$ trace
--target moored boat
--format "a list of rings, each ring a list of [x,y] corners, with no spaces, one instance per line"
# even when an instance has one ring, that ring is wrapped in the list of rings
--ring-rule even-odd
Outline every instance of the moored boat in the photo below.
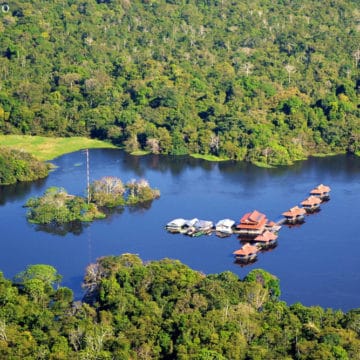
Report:
[[[247,243],[240,248],[240,249],[233,252],[237,261],[242,262],[249,262],[255,259],[256,258],[259,251],[258,247],[251,245],[248,243]]]
[[[319,197],[312,195],[305,200],[301,202],[302,207],[309,213],[312,213],[320,209],[321,200]]]

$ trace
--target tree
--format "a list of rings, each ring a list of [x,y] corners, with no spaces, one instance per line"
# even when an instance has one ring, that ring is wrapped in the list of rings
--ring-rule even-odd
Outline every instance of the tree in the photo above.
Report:
[[[124,205],[124,199],[125,187],[121,179],[115,177],[107,176],[93,182],[90,187],[91,200],[100,206],[112,207]]]
[[[21,284],[24,284],[31,280],[38,280],[48,286],[52,287],[59,284],[62,278],[58,273],[56,269],[50,265],[40,264],[30,265],[23,271],[15,275],[15,280]]]

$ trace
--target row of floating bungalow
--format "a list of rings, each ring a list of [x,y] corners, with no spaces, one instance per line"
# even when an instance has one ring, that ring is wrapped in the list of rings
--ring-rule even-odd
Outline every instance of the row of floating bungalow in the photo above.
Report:
[[[256,210],[251,213],[245,214],[240,221],[239,224],[235,224],[235,221],[231,219],[223,219],[219,221],[214,225],[212,221],[200,220],[196,218],[188,220],[182,218],[178,218],[171,221],[166,225],[167,231],[171,233],[180,233],[192,236],[197,236],[209,234],[215,231],[219,237],[225,237],[234,234],[254,236],[261,235],[266,231],[271,232],[276,232],[280,230],[281,226],[274,222],[267,219],[265,215]]]
[[[174,233],[179,233],[195,237],[210,234],[214,231],[220,237],[225,237],[236,233],[242,241],[247,241],[241,248],[233,253],[237,261],[244,263],[251,262],[255,260],[259,251],[269,249],[277,245],[278,233],[283,223],[291,225],[304,222],[305,218],[305,214],[310,214],[319,210],[321,202],[329,200],[330,187],[321,184],[309,192],[310,196],[301,203],[301,207],[295,206],[282,213],[282,218],[278,221],[274,222],[267,219],[266,215],[256,210],[243,215],[237,225],[234,220],[226,218],[219,221],[214,225],[213,221],[200,220],[196,218],[190,219],[177,218],[169,222],[166,226],[167,231]]]
[[[277,237],[277,231],[274,231],[274,227],[271,229],[266,229],[266,225],[268,222],[265,215],[255,210],[254,212],[245,214],[237,227],[239,229],[238,233],[243,234],[255,236],[250,240],[251,244],[248,242],[239,249],[233,252],[234,255],[237,261],[241,263],[250,263],[254,261],[261,250],[270,248],[276,245]],[[310,196],[308,198],[301,202],[302,207],[296,206],[281,214],[285,217],[274,225],[280,226],[281,223],[286,223],[290,225],[304,222],[305,218],[305,214],[310,214],[319,210],[321,203],[330,199],[330,187],[320,184],[310,192]]]

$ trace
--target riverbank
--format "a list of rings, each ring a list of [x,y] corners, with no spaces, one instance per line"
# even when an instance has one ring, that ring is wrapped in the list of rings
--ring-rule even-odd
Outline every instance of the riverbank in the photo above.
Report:
[[[107,142],[81,137],[72,137],[64,138],[21,135],[0,135],[0,146],[6,146],[25,151],[31,154],[41,161],[48,161],[65,154],[88,148],[115,148],[117,147]]]

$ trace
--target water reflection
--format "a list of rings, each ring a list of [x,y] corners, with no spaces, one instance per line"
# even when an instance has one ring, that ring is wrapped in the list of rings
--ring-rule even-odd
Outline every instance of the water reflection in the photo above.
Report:
[[[255,264],[258,260],[257,256],[255,259],[250,260],[246,261],[236,260],[235,259],[234,264],[242,268],[245,267]]]
[[[9,202],[23,198],[25,198],[26,195],[35,190],[41,189],[46,181],[46,179],[42,179],[32,182],[19,182],[15,184],[9,185],[0,185],[0,206],[4,206],[8,202]]]
[[[69,233],[78,236],[82,234],[85,228],[89,226],[89,223],[83,223],[79,221],[75,221],[73,222],[61,224],[54,223],[48,224],[40,224],[34,225],[36,231],[40,231],[54,235],[63,236],[67,235]]]

